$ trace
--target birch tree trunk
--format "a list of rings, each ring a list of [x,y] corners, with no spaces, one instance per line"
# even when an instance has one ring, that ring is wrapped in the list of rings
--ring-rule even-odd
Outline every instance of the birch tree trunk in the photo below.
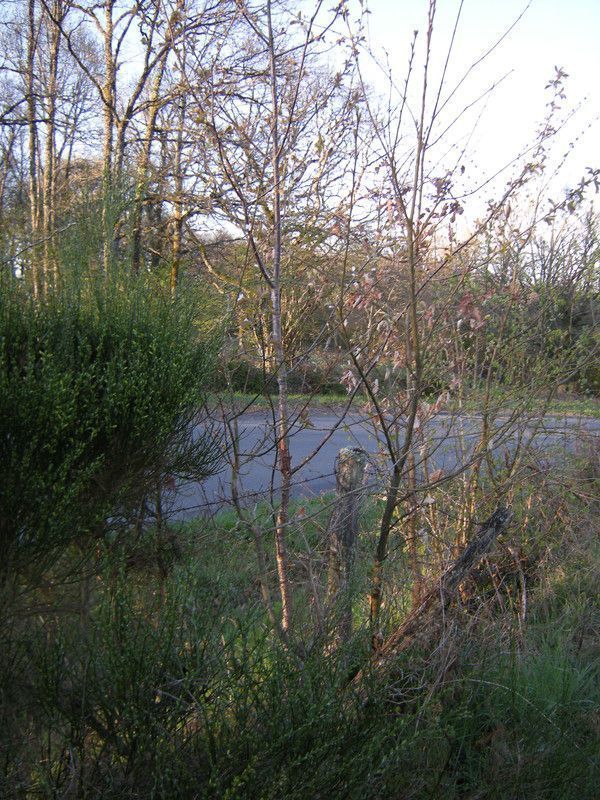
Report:
[[[278,123],[279,103],[276,48],[274,38],[271,0],[267,1],[267,15],[272,124],[272,148],[271,155],[273,178],[273,264],[271,288],[272,342],[277,371],[278,397],[276,432],[279,470],[281,478],[281,496],[276,518],[275,536],[277,569],[282,605],[282,628],[287,632],[291,626],[292,616],[292,602],[289,578],[289,568],[286,541],[286,530],[288,519],[292,471],[289,444],[288,419],[288,388],[287,369],[283,344],[282,328],[281,293],[282,222],[281,217],[281,158]]]

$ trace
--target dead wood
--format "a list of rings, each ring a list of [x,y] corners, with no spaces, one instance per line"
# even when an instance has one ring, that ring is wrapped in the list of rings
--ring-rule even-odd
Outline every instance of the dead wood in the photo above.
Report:
[[[408,648],[417,638],[428,639],[431,643],[431,636],[443,620],[445,612],[460,585],[470,576],[484,555],[490,551],[498,536],[508,523],[512,516],[509,510],[499,507],[481,526],[477,533],[454,562],[425,592],[419,605],[413,609],[404,621],[377,649],[374,653],[368,669],[384,669],[402,652]],[[360,683],[366,670],[361,670],[354,678],[354,684]]]

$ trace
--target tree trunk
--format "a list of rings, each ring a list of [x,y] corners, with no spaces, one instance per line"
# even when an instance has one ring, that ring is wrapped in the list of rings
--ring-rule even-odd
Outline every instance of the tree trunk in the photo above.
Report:
[[[183,136],[186,114],[186,96],[182,91],[179,102],[179,113],[174,170],[174,187],[175,191],[174,204],[174,220],[172,250],[172,260],[170,276],[170,288],[172,296],[175,296],[178,284],[182,253],[183,223],[183,174],[182,170]]]
[[[422,577],[419,553],[418,530],[419,508],[416,493],[416,473],[414,452],[411,451],[408,458],[407,481],[407,488],[410,492],[409,502],[410,508],[409,516],[407,522],[407,546],[412,575],[412,590],[413,606],[417,606],[420,600]]]
[[[272,336],[274,357],[276,362],[278,390],[278,415],[276,429],[279,470],[281,478],[281,495],[275,526],[276,558],[282,607],[282,628],[287,632],[290,628],[292,616],[292,603],[289,579],[289,570],[286,540],[292,473],[288,429],[288,392],[287,369],[283,345],[281,311],[281,258],[282,252],[281,229],[281,158],[278,127],[279,101],[276,56],[272,20],[271,0],[267,1],[269,61],[272,109],[272,154],[271,158],[273,174],[273,269],[271,287]]]
[[[29,0],[28,7],[28,37],[27,60],[27,99],[28,133],[29,179],[29,203],[30,225],[32,244],[34,244],[38,233],[38,212],[37,159],[36,155],[37,139],[36,104],[34,90],[34,61],[36,49],[36,41],[37,37],[35,15],[35,0]],[[32,285],[34,297],[38,297],[40,293],[40,278],[37,248],[33,246],[31,259],[32,269]]]
[[[113,234],[112,216],[113,162],[112,155],[114,136],[115,98],[115,90],[116,74],[113,51],[113,12],[114,0],[106,0],[105,11],[104,49],[105,72],[103,90],[104,118],[103,173],[103,195],[102,216],[103,238],[103,270],[108,273],[112,258],[114,232]]]
[[[134,218],[132,236],[132,271],[136,274],[140,272],[141,261],[142,223],[144,203],[148,177],[148,170],[152,145],[154,138],[158,113],[160,109],[160,89],[164,73],[166,58],[166,53],[165,58],[161,60],[154,79],[149,100],[149,113],[143,145],[138,166],[138,176],[135,195],[134,208]]]
[[[61,39],[60,26],[65,16],[62,0],[54,0],[52,4],[52,16],[57,20],[59,24],[50,24],[50,45],[45,130],[45,144],[43,198],[44,277],[46,290],[51,283],[56,283],[58,270],[57,264],[52,252],[53,248],[52,238],[55,230],[55,204],[56,200],[55,181],[55,131],[56,101],[58,66]]]

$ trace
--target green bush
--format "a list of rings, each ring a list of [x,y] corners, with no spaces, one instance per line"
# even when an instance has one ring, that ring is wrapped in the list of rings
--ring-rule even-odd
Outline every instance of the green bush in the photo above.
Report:
[[[88,542],[119,526],[165,476],[199,478],[214,468],[215,450],[208,434],[192,439],[192,432],[210,371],[212,344],[197,334],[198,306],[184,296],[176,302],[146,280],[88,275],[69,282],[37,303],[13,279],[0,283],[0,485],[0,582],[16,575],[32,586],[67,544]]]
[[[596,715],[598,701],[597,674],[572,648],[572,633],[565,628],[550,641],[546,627],[529,631],[526,647],[458,632],[440,660],[412,651],[400,657],[387,681],[375,675],[362,696],[346,685],[343,664],[314,650],[300,666],[274,642],[255,607],[221,601],[204,566],[198,560],[168,578],[163,601],[133,584],[131,575],[122,574],[100,598],[85,637],[74,624],[59,620],[51,636],[36,620],[13,651],[26,670],[1,664],[0,687],[6,686],[0,718],[4,723],[0,760],[5,766],[4,789],[7,797],[62,797],[74,782],[82,798],[138,799],[277,800],[284,798],[441,798],[457,800],[468,797],[591,800],[598,779]],[[450,651],[457,661],[438,686],[442,661]]]

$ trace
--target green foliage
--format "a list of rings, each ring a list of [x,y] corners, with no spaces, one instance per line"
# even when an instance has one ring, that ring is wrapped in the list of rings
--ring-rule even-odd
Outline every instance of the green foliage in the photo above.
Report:
[[[432,651],[407,650],[385,675],[373,673],[359,692],[348,685],[348,652],[326,655],[318,643],[299,661],[272,637],[253,581],[256,569],[251,539],[227,515],[213,527],[207,522],[188,523],[172,533],[179,538],[181,554],[163,583],[128,564],[126,549],[104,547],[88,613],[58,613],[69,604],[69,588],[62,588],[51,611],[33,621],[17,621],[0,633],[0,759],[5,773],[0,793],[8,797],[56,797],[75,790],[81,798],[196,798],[240,800],[318,797],[391,800],[400,797],[462,799],[466,797],[592,800],[599,776],[597,715],[600,702],[593,613],[597,556],[585,534],[591,519],[566,498],[572,534],[561,525],[547,529],[516,506],[517,519],[529,519],[522,541],[529,555],[542,548],[547,563],[528,574],[530,605],[526,622],[520,626],[510,611],[494,614],[482,607],[474,617],[454,609],[445,635]],[[349,648],[365,659],[368,629],[363,629]]]
[[[260,395],[269,394],[278,394],[277,375],[243,358],[232,358],[216,373],[217,389],[227,389],[237,392]],[[317,393],[322,396],[343,396],[344,390],[340,380],[341,369],[332,370],[328,364],[314,356],[288,372],[288,388],[290,393],[307,395]]]
[[[209,339],[201,340],[196,334],[197,306],[184,297],[176,302],[146,281],[89,274],[69,281],[37,303],[13,280],[1,284],[0,327],[0,526],[1,571],[4,579],[28,570],[30,583],[68,544],[103,535],[126,519],[147,492],[155,489],[165,476],[201,477],[213,468],[215,453],[208,435],[192,440],[191,434],[210,370],[213,348]]]

